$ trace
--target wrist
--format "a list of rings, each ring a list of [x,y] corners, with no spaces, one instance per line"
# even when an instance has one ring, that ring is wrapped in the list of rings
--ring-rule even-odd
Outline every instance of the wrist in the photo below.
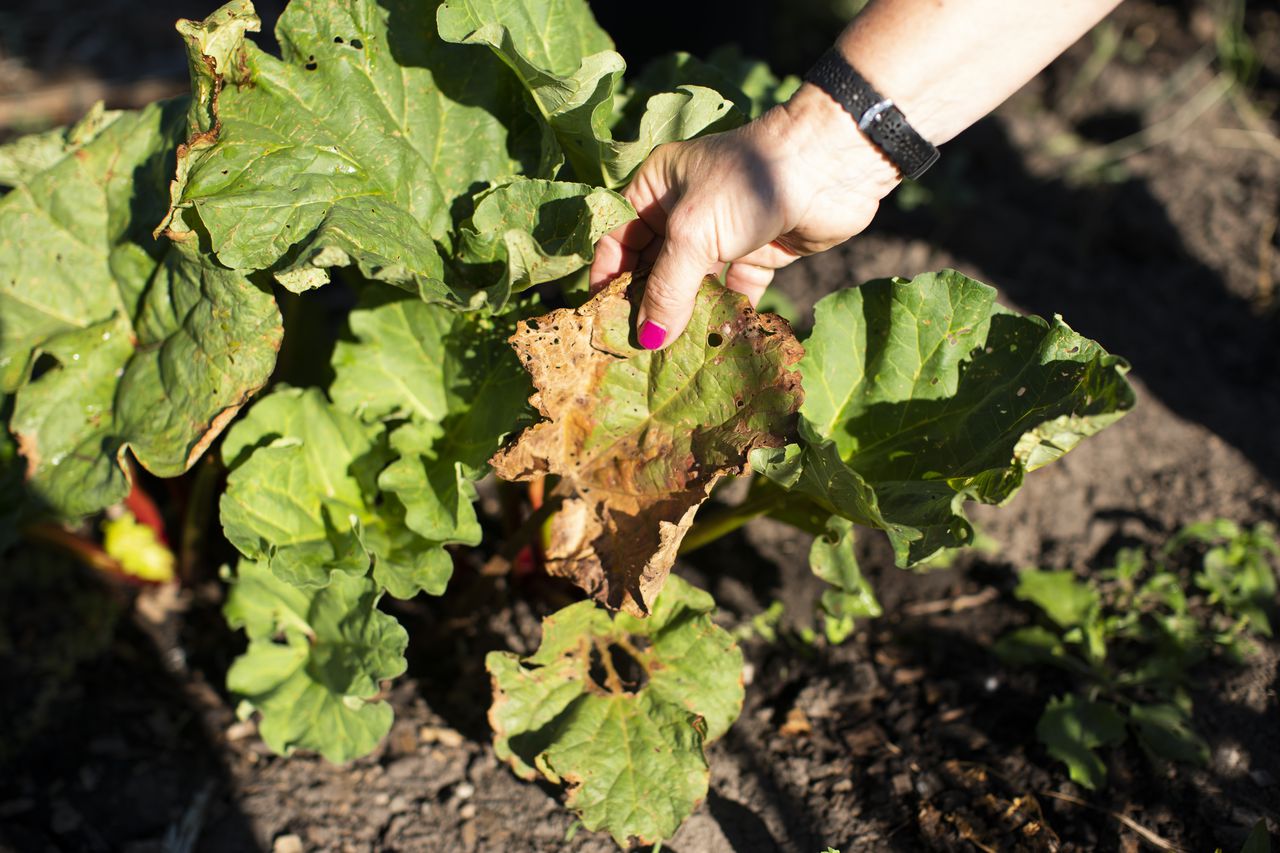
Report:
[[[805,160],[825,170],[827,179],[833,184],[851,187],[878,200],[888,195],[901,180],[898,170],[876,146],[859,130],[853,117],[827,93],[806,81],[789,100],[765,116],[778,124],[785,145],[801,154]]]

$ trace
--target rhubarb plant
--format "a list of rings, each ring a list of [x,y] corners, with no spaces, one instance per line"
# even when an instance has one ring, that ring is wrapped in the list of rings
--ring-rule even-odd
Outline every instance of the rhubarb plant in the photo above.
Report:
[[[589,297],[583,282],[597,239],[636,215],[618,190],[656,145],[730,128],[769,108],[798,85],[730,52],[704,62],[679,54],[632,75],[583,0],[292,0],[277,24],[278,57],[254,44],[259,21],[248,0],[235,0],[201,21],[178,22],[193,79],[191,96],[126,113],[96,109],[76,125],[0,145],[0,453],[0,545],[31,522],[72,524],[108,512],[155,477],[182,478],[208,452],[225,474],[217,507],[222,533],[241,558],[228,571],[227,619],[249,637],[227,680],[269,746],[282,753],[305,748],[342,762],[371,751],[392,724],[385,686],[405,670],[405,636],[383,600],[442,595],[465,551],[502,552],[477,502],[477,483],[490,475],[531,484],[526,520],[547,570],[579,584],[585,599],[547,617],[541,648],[531,656],[493,655],[495,749],[518,773],[568,785],[567,802],[589,828],[654,842],[668,838],[707,792],[705,745],[729,728],[741,705],[741,655],[712,618],[712,599],[672,575],[679,553],[765,513],[815,534],[810,564],[831,587],[821,602],[831,641],[880,608],[853,555],[856,526],[885,530],[903,567],[973,541],[964,504],[1009,501],[1027,473],[1057,458],[1133,406],[1123,362],[1066,327],[999,307],[993,289],[952,271],[874,282],[824,299],[807,340],[710,278],[702,285],[688,332],[661,353],[638,348],[631,329],[642,280],[620,280]],[[698,515],[717,483],[753,475],[748,499],[715,515]],[[319,337],[328,369],[299,371],[276,361],[282,347],[310,361]]]

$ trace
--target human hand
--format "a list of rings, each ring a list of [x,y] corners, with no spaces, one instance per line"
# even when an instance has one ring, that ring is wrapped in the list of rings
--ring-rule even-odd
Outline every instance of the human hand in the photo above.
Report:
[[[851,116],[824,92],[806,83],[791,100],[737,130],[658,147],[639,169],[624,193],[640,216],[600,239],[589,275],[593,291],[622,273],[653,264],[637,320],[639,344],[648,349],[661,349],[680,335],[689,321],[698,287],[706,274],[717,274],[729,263],[725,286],[745,295],[755,305],[778,270],[799,257],[829,249],[862,231],[871,221],[882,198],[899,182],[897,171],[859,132]]]

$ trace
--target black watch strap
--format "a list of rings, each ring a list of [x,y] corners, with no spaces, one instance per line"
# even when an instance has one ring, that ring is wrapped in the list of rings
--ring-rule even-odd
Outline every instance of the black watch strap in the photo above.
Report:
[[[804,79],[822,89],[853,116],[860,131],[880,150],[905,178],[916,179],[939,159],[938,149],[914,131],[894,102],[880,95],[834,48],[827,51],[806,74]]]

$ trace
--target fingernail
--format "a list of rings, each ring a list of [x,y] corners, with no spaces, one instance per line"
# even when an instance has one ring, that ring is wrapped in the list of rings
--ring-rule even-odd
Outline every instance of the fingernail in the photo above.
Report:
[[[647,350],[655,350],[661,347],[666,337],[666,329],[661,325],[651,320],[646,319],[642,324],[638,332],[638,340],[641,347]]]

